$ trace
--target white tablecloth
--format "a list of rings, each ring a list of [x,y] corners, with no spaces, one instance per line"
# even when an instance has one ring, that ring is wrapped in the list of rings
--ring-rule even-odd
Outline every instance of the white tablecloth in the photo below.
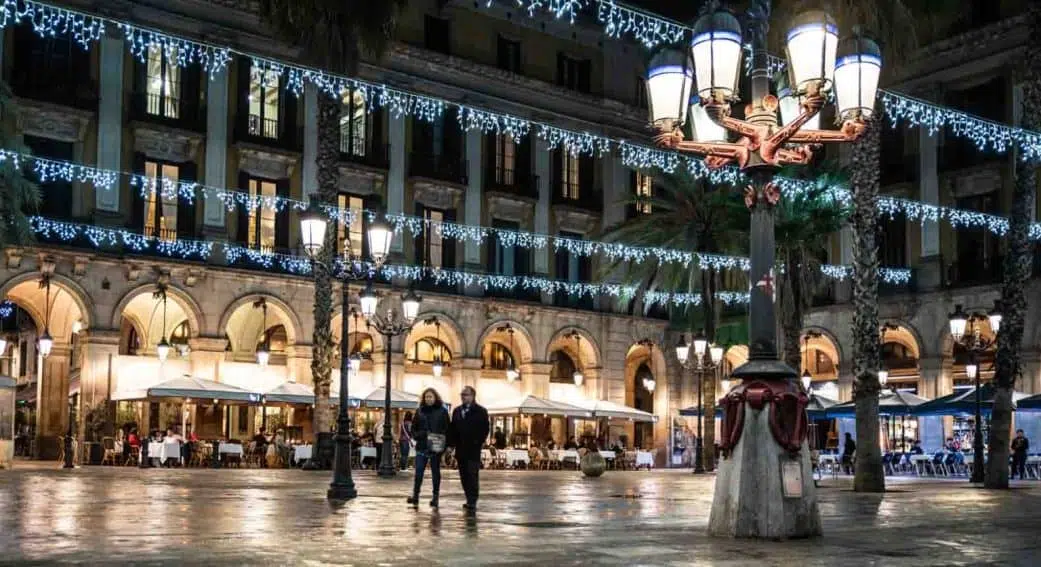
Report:
[[[298,463],[311,459],[312,455],[312,445],[298,445],[294,447],[294,460]]]
[[[161,463],[169,459],[181,459],[181,443],[178,441],[170,441],[166,442],[148,442],[148,459],[159,459]]]
[[[635,465],[638,467],[643,466],[653,467],[654,464],[653,460],[653,456],[650,452],[638,451],[636,453]]]
[[[818,459],[820,464],[829,463],[836,463],[838,460],[838,455],[834,454],[821,454]]]
[[[243,453],[243,448],[241,444],[236,444],[221,442],[219,445],[219,453],[222,455],[226,455],[242,457]]]
[[[616,454],[614,451],[604,450],[600,450],[599,452],[602,457],[606,460],[613,460],[616,458]]]
[[[566,460],[578,461],[579,458],[577,450],[555,450],[550,452],[551,458],[562,462]]]
[[[377,458],[377,451],[375,447],[360,447],[359,452],[360,458],[363,460],[367,458]]]
[[[531,463],[527,451],[521,450],[506,450],[506,463],[511,465],[517,462],[522,462],[525,464]]]

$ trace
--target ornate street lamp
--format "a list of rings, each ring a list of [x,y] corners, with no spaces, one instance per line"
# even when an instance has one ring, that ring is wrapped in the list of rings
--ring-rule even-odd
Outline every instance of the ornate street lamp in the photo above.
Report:
[[[43,333],[38,339],[37,345],[41,356],[45,358],[49,356],[53,347],[53,338],[49,332],[49,324],[51,303],[50,299],[51,283],[51,278],[49,274],[44,274],[41,278],[40,283],[40,287],[45,288],[45,312],[44,329]]]
[[[744,198],[752,213],[751,274],[753,285],[750,314],[750,365],[735,374],[780,379],[796,376],[795,372],[777,359],[774,296],[774,208],[781,195],[771,178],[781,165],[809,163],[818,144],[855,141],[865,129],[864,118],[870,116],[881,66],[880,52],[872,40],[859,36],[839,43],[836,23],[822,11],[809,12],[796,18],[786,40],[790,87],[783,91],[784,126],[778,120],[779,99],[771,93],[765,44],[766,22],[762,13],[750,18],[749,31],[752,41],[751,99],[742,119],[731,115],[731,104],[737,100],[744,34],[740,22],[729,12],[717,10],[702,16],[694,25],[689,55],[674,49],[661,50],[650,62],[647,82],[651,121],[658,133],[656,143],[661,147],[704,156],[709,167],[717,168],[734,163],[751,179]],[[842,123],[840,130],[819,130],[806,127],[818,114],[832,90],[837,95],[837,113]],[[683,128],[689,112],[695,138],[684,140]],[[732,142],[720,135],[720,128],[737,136]],[[686,103],[694,92],[696,103],[688,109]],[[705,118],[716,127],[707,128]]]
[[[312,258],[316,257],[324,245],[325,237],[328,225],[327,215],[323,215],[318,205],[317,201],[312,200],[308,209],[301,214],[300,220],[302,245],[307,255]]]
[[[949,316],[949,330],[954,341],[962,346],[968,352],[969,358],[965,367],[966,376],[975,383],[974,434],[973,447],[974,459],[970,482],[981,484],[984,480],[984,447],[982,425],[981,373],[979,366],[980,355],[995,345],[1002,318],[999,300],[995,300],[993,309],[987,313],[978,312],[966,313],[960,304],[955,306],[955,310]],[[982,337],[980,324],[984,321],[988,322],[996,338],[991,340]]]
[[[573,329],[563,336],[566,339],[574,338],[576,345],[576,356],[579,361],[581,359],[580,355],[581,349],[580,342],[581,344],[581,335],[577,329]],[[577,386],[582,386],[585,378],[583,373],[580,368],[576,368],[572,375],[573,383]]]
[[[812,381],[812,376],[808,370],[804,370],[801,376],[801,383],[804,390],[809,391]]]
[[[253,308],[262,310],[262,337],[260,343],[257,345],[255,354],[257,362],[261,368],[266,368],[269,362],[270,356],[270,337],[268,333],[266,322],[267,308],[266,298],[262,297],[254,302]]]
[[[157,356],[162,364],[167,360],[171,347],[166,335],[167,323],[167,290],[165,284],[160,283],[153,294],[153,298],[161,301],[163,310],[162,323],[162,335],[160,340],[157,344],[156,349]]]
[[[433,354],[432,371],[433,375],[437,378],[442,377],[444,369],[448,364],[443,359],[443,348],[440,339],[440,322],[436,317],[432,317],[423,321],[427,325],[433,324],[435,327],[437,343]]]
[[[703,331],[699,331],[692,339],[694,355],[690,356],[690,348],[687,344],[682,333],[675,348],[677,358],[683,368],[694,371],[698,380],[698,397],[697,438],[695,444],[695,455],[693,473],[698,474],[705,473],[702,436],[705,416],[703,393],[705,375],[710,372],[714,372],[720,365],[723,358],[724,350],[721,346],[710,344]],[[724,385],[723,390],[729,390]]]
[[[495,330],[498,332],[504,332],[508,334],[510,343],[509,354],[510,352],[510,358],[506,372],[506,380],[511,383],[520,379],[520,373],[516,366],[514,359],[515,355],[513,338],[514,330],[510,324],[506,323]]]

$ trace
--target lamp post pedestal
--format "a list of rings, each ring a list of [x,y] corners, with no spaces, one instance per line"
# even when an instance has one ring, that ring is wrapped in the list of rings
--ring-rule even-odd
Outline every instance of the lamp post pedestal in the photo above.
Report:
[[[393,478],[397,473],[393,458],[393,438],[391,428],[391,372],[392,353],[391,346],[395,334],[384,333],[385,343],[387,347],[384,416],[384,422],[380,463],[377,473],[380,478]]]
[[[703,400],[704,374],[702,370],[696,373],[699,381],[698,386],[698,404],[699,412],[697,426],[697,436],[695,442],[694,463],[693,474],[701,474],[705,473],[703,452],[703,424],[705,417],[705,412]]]

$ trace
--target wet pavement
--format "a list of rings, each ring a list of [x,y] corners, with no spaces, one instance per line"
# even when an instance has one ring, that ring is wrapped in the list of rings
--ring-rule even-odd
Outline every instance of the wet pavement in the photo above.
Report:
[[[329,473],[280,470],[151,469],[90,467],[64,472],[50,463],[19,463],[14,470],[0,471],[0,564],[64,562],[122,564],[465,565],[828,565],[1041,565],[1041,539],[1035,536],[1041,515],[1041,483],[1029,482],[997,494],[972,488],[963,481],[895,480],[886,496],[854,494],[847,479],[825,480],[819,493],[825,533],[823,538],[784,542],[759,542],[710,538],[705,535],[714,477],[695,477],[683,471],[611,472],[594,481],[571,471],[484,471],[481,476],[481,507],[475,519],[465,516],[457,474],[446,471],[439,512],[427,507],[428,493],[417,511],[404,503],[412,478],[408,473],[386,482],[365,471],[356,476],[360,498],[342,506],[330,506],[325,499]]]

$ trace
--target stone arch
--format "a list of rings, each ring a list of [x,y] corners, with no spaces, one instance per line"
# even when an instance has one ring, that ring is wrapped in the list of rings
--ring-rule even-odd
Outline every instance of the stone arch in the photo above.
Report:
[[[943,358],[952,358],[954,355],[954,342],[950,332],[950,328],[946,311],[945,313],[935,343],[939,347],[938,354]],[[962,304],[961,307],[967,314],[981,313],[986,314],[993,308],[993,302],[990,300],[991,305],[986,305],[987,302],[978,301],[981,298],[976,298],[977,303],[973,304]],[[992,330],[988,320],[974,323],[981,332],[981,336],[985,339],[994,341],[996,335]],[[968,325],[965,332],[969,331]]]
[[[436,317],[440,324],[440,340],[449,350],[453,359],[462,359],[465,355],[465,342],[461,328],[455,320],[444,312],[423,312],[416,323],[406,337],[403,348],[407,355],[418,340],[425,338],[437,338],[438,332],[434,324],[426,324],[426,320]]]
[[[349,323],[349,332],[352,337],[361,334],[368,334],[372,340],[374,353],[384,351],[384,341],[383,336],[378,333],[374,329],[366,327],[365,320],[360,314],[360,306],[353,306],[359,313],[357,321],[352,317]],[[336,306],[331,322],[331,330],[332,336],[336,349],[334,356],[338,356],[339,352],[339,347],[342,330],[342,312],[340,308]]]
[[[887,343],[891,342],[899,344],[911,351],[916,359],[921,359],[923,355],[923,343],[917,330],[911,325],[903,321],[895,320],[884,322],[896,325],[897,329],[887,329],[885,335],[884,341]]]
[[[822,327],[805,327],[800,337],[800,364],[803,368],[795,369],[801,374],[803,370],[808,370],[814,379],[825,380],[834,380],[838,378],[839,369],[844,359],[842,355],[840,344],[832,332]],[[815,353],[822,353],[830,364],[821,365],[820,361]],[[818,334],[819,336],[808,336],[812,333]]]
[[[669,420],[664,418],[668,413],[669,386],[667,362],[660,343],[655,342],[652,347],[636,343],[630,346],[626,354],[624,370],[625,384],[625,405],[653,413],[661,418],[658,424],[631,424],[634,437],[630,442],[646,447],[660,445],[667,438],[668,432],[665,425]],[[652,373],[655,383],[654,391],[649,393],[642,383],[642,378],[639,374],[644,367]]]
[[[34,322],[39,328],[47,327],[56,341],[67,342],[71,339],[72,326],[75,321],[80,321],[82,329],[91,329],[97,321],[94,311],[94,306],[88,293],[76,282],[57,273],[51,274],[50,320],[45,322],[46,312],[46,290],[39,287],[40,272],[26,272],[8,279],[0,288],[0,297],[6,297],[21,307],[34,318]]]
[[[287,338],[287,347],[297,344],[302,336],[302,325],[299,318],[293,309],[278,297],[262,293],[250,293],[233,301],[221,316],[219,330],[226,333],[230,339],[233,352],[255,352],[256,342],[266,329],[262,329],[262,313],[253,307],[253,303],[263,297],[268,304],[267,323],[268,328],[281,324],[285,327]]]
[[[747,345],[734,345],[725,351],[724,356],[726,374],[730,374],[735,369],[747,362],[749,358],[749,349]]]
[[[200,306],[188,292],[170,284],[166,288],[168,301],[168,316],[171,302],[179,307],[188,323],[191,337],[199,336],[206,327],[205,316]],[[144,295],[150,298],[157,288],[157,283],[149,283],[137,287],[126,293],[114,307],[110,320],[111,328],[118,329],[125,311],[130,303],[139,296]]]
[[[534,360],[534,340],[529,330],[520,322],[510,319],[500,319],[488,325],[482,332],[477,342],[475,351],[478,356],[482,356],[484,344],[489,341],[496,342],[508,347],[510,344],[508,334],[497,330],[508,323],[514,329],[513,338],[513,354],[518,365],[530,363]]]
[[[602,358],[598,342],[587,330],[577,326],[566,326],[556,331],[548,342],[545,354],[545,360],[549,361],[553,352],[557,350],[563,350],[578,364],[580,371],[602,367]],[[575,339],[564,337],[573,331],[577,331],[582,339],[577,347]]]

